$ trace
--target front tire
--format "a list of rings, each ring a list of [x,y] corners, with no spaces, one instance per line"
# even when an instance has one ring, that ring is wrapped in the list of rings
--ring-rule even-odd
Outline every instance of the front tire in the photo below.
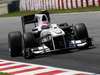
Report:
[[[24,35],[24,44],[25,46],[23,47],[27,48],[31,48],[35,45],[34,40],[35,39],[33,33],[29,32],[26,32]]]
[[[29,49],[31,48],[25,48],[24,52],[23,53],[24,58],[26,59],[30,59],[31,58],[33,54],[31,50]]]
[[[24,34],[24,48],[23,55],[25,59],[29,59],[33,56],[34,56],[36,55],[32,53],[31,49],[39,46],[38,42],[37,41],[37,40],[32,32],[28,32]]]
[[[73,28],[74,37],[76,40],[80,40],[89,38],[87,29],[84,23],[78,23],[80,24],[76,24]]]
[[[22,54],[22,37],[21,32],[17,31],[15,32],[10,32],[8,35],[8,42],[10,54],[11,57],[21,56]]]
[[[74,36],[75,40],[82,40],[87,43],[86,45],[80,48],[81,49],[85,48],[89,48],[89,46],[92,46],[92,42],[91,38],[89,38],[88,32],[86,27],[84,23],[78,23],[80,24],[76,24],[73,28]]]

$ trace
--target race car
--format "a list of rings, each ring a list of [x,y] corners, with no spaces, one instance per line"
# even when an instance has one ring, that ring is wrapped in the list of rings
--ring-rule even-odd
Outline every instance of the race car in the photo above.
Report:
[[[30,56],[34,56],[35,58],[35,55],[47,53],[60,50],[61,52],[61,50],[65,50],[67,51],[69,49],[84,49],[88,48],[92,46],[92,41],[88,34],[87,28],[86,27],[84,23],[78,23],[74,25],[75,24],[71,25],[68,25],[68,23],[55,24],[51,24],[50,21],[50,16],[48,12],[49,11],[42,11],[41,13],[37,14],[30,15],[24,16],[21,17],[22,23],[22,28],[23,32],[22,33],[19,31],[10,32],[8,35],[9,52],[11,57],[22,56],[24,56],[25,59],[28,59],[32,57]],[[26,25],[30,24],[31,23],[33,24],[33,28],[32,28],[31,32],[26,32]]]

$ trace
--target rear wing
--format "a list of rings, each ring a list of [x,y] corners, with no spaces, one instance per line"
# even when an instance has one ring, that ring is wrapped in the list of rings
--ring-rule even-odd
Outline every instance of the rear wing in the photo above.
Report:
[[[21,18],[22,24],[23,34],[25,31],[25,25],[28,24],[33,23],[37,23],[38,22],[37,18],[35,14],[31,14],[33,15],[22,16]],[[48,11],[47,10],[43,10],[42,12],[41,10],[39,14],[45,14],[47,16],[49,23],[50,21],[50,16]]]
[[[28,24],[32,23],[36,23],[36,19],[35,14],[31,14],[33,15],[22,16],[21,18],[22,24],[23,33],[25,33],[25,25]]]
[[[24,25],[27,24],[34,23],[35,22],[34,18],[35,20],[35,14],[31,15],[23,16],[21,18],[22,22]]]

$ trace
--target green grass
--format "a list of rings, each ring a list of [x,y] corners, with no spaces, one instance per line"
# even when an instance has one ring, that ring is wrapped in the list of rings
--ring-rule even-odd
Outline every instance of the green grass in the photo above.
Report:
[[[11,75],[11,74],[0,72],[0,75]]]
[[[96,11],[100,11],[100,7],[99,6],[97,7],[90,6],[88,7],[80,8],[66,9],[59,10],[57,9],[47,10],[51,13],[68,13],[79,12],[83,12]],[[38,11],[25,11],[21,12],[17,11],[15,12],[13,12],[5,15],[1,15],[0,17],[6,17],[19,16],[28,15],[40,12]]]

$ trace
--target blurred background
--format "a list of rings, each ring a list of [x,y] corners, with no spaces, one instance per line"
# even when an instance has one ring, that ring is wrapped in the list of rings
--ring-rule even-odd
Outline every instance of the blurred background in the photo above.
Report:
[[[100,4],[100,0],[0,0],[0,15],[7,14],[8,13],[18,11],[16,12],[22,11],[26,11],[24,12],[28,11],[32,11],[45,10],[52,10],[50,11],[55,10],[56,13],[57,10],[61,12],[61,11],[65,10],[63,11],[69,11],[65,9],[70,9],[75,10],[72,8],[81,8],[77,10],[79,11],[84,9],[82,8],[86,8],[85,10],[87,10],[87,11],[91,9],[93,10],[97,9],[98,11],[100,9]],[[99,7],[99,8],[88,8],[86,7]]]
[[[6,14],[10,12],[19,11],[19,0],[0,0],[0,15]]]

